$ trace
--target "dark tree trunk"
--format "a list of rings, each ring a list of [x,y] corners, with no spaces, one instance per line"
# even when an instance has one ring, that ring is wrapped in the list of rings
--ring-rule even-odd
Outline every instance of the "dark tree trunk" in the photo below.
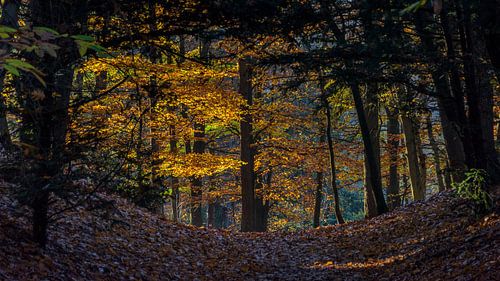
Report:
[[[383,192],[380,169],[377,168],[377,162],[376,151],[372,144],[372,141],[370,137],[370,131],[365,113],[364,108],[362,97],[358,85],[354,83],[351,83],[351,89],[353,96],[354,101],[362,136],[364,147],[366,160],[368,164],[371,178],[370,179],[377,207],[377,211],[378,215],[382,214],[388,211]]]
[[[398,167],[400,148],[400,129],[397,112],[392,112],[386,108],[387,116],[387,139],[389,158],[390,163],[389,166],[389,180],[387,192],[388,206],[391,211],[401,205],[400,190]]]
[[[323,185],[323,172],[317,172],[316,175],[316,184],[315,201],[313,217],[313,227],[315,228],[320,226],[321,205],[322,201]]]
[[[267,190],[271,189],[273,173],[271,169],[267,174],[265,178],[265,183],[264,178],[261,174],[260,176],[260,187],[258,190],[256,187],[256,206],[257,210],[256,221],[256,231],[261,232],[266,232],[268,227],[268,222],[270,206],[270,201],[265,199],[265,186],[267,186]]]
[[[191,187],[191,195],[192,203],[191,210],[192,224],[196,226],[203,226],[203,211],[202,207],[203,187],[203,180],[200,178],[196,178],[192,180]],[[194,127],[194,137],[193,152],[197,154],[204,154],[206,145],[205,134],[205,125],[199,122],[195,122]],[[200,46],[200,59],[203,61],[208,61],[209,57],[209,41],[203,40]]]
[[[191,200],[192,198],[191,212],[192,224],[196,226],[203,226],[202,201],[202,185],[203,183],[201,178],[193,178],[191,182]],[[205,126],[200,124],[195,124],[195,128],[193,149],[193,153],[202,154],[205,150]]]
[[[464,123],[465,117],[465,112],[463,108],[463,98],[457,90],[454,92],[454,96],[451,95],[451,89],[448,80],[447,70],[440,62],[442,57],[430,34],[424,28],[423,18],[429,17],[423,12],[418,12],[415,19],[416,28],[421,40],[423,48],[431,58],[438,62],[435,67],[431,67],[431,74],[437,95],[438,104],[448,158],[452,180],[459,183],[463,178],[464,172],[467,168],[467,160],[470,143],[466,139],[467,131],[467,127]],[[453,45],[451,43],[448,49]]]
[[[380,148],[379,125],[379,108],[377,96],[377,87],[375,83],[371,83],[366,86],[367,87],[364,104],[365,104],[365,111],[368,127],[369,127],[371,143],[375,154],[377,168],[380,172],[381,167],[380,158]],[[371,173],[366,154],[364,164],[365,168],[364,193],[364,202],[365,218],[371,218],[377,216],[377,212],[371,177]]]
[[[377,214],[379,215],[388,211],[387,205],[384,197],[380,169],[377,169],[376,161],[376,153],[371,143],[370,132],[365,112],[361,93],[359,87],[359,85],[355,79],[347,79],[347,81],[352,93],[359,122],[365,151],[366,160],[369,166],[369,169],[371,176],[370,180],[372,185],[373,193],[377,207]],[[328,24],[334,34],[335,37],[341,45],[347,45],[345,36],[331,16],[330,10],[329,1],[323,0],[320,3],[320,13],[327,18],[331,18]],[[346,58],[345,63],[348,68],[353,66],[354,62],[352,58]],[[368,14],[363,16],[366,25],[366,19],[372,16]],[[364,7],[368,12],[374,7]],[[366,2],[365,4],[370,5],[371,3]]]
[[[239,59],[239,72],[240,80],[239,91],[245,102],[245,104],[242,109],[244,112],[240,124],[240,158],[244,163],[241,167],[241,188],[242,202],[241,225],[241,232],[255,231],[256,217],[255,184],[254,166],[253,127],[253,119],[250,110],[253,103],[252,84],[251,85],[252,69],[250,63],[245,59]]]
[[[332,128],[331,111],[329,103],[325,94],[323,92],[322,96],[323,102],[323,106],[325,110],[327,124],[326,133],[326,138],[328,146],[329,155],[330,163],[330,169],[331,183],[334,199],[334,211],[337,222],[341,224],[345,223],[342,214],[340,206],[340,201],[338,189],[336,181],[336,175],[335,156],[333,144]]]
[[[480,99],[480,95],[479,90],[476,84],[476,73],[474,65],[474,51],[472,27],[470,7],[469,1],[463,1],[463,0],[456,4],[456,11],[459,22],[458,26],[463,59],[465,84],[467,103],[470,140],[472,147],[472,160],[468,166],[482,169],[486,169],[487,165],[487,158],[485,154],[484,143],[481,120]]]
[[[402,113],[401,116],[403,129],[405,137],[405,141],[407,152],[407,156],[413,199],[416,200],[424,200],[426,191],[426,174],[425,159],[423,156],[421,143],[419,131],[420,127],[415,116],[409,116],[409,113]]]
[[[171,196],[172,212],[172,218],[174,222],[179,222],[179,206],[178,208],[180,196],[179,195],[179,183],[178,178],[172,175],[170,179],[171,188],[172,192]],[[175,125],[170,125],[169,129],[170,135],[170,139],[169,143],[170,147],[170,153],[174,154],[175,156],[178,152],[177,141]]]
[[[49,206],[48,201],[50,193],[48,187],[57,188],[58,179],[61,175],[63,165],[67,161],[65,153],[65,141],[69,122],[68,113],[69,101],[73,78],[73,70],[71,66],[78,59],[73,40],[63,38],[56,42],[60,47],[57,58],[45,57],[33,62],[46,76],[44,77],[47,87],[44,88],[32,79],[23,78],[20,88],[26,92],[22,96],[26,98],[25,109],[28,113],[23,119],[21,138],[28,143],[34,145],[39,153],[38,157],[26,159],[35,163],[33,172],[35,176],[36,186],[30,187],[33,195],[31,205],[33,209],[33,238],[42,246],[46,245],[47,238],[47,216]],[[87,9],[85,2],[77,1],[64,1],[31,1],[30,4],[32,21],[34,26],[43,26],[57,30],[63,26],[67,27],[62,33],[81,34],[87,21]],[[44,94],[44,98],[36,104],[32,101],[29,93],[33,91],[40,91]]]

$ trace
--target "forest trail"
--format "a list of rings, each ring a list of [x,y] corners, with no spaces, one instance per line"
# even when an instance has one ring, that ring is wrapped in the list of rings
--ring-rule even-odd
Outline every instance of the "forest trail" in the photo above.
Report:
[[[12,196],[7,195],[5,186],[0,189],[0,280],[500,280],[500,218],[498,211],[479,219],[471,216],[470,203],[455,197],[450,193],[439,194],[424,202],[418,202],[374,219],[294,233],[245,234],[207,229],[174,224],[133,206],[122,199],[105,195],[100,196],[115,203],[116,208],[109,207],[90,212],[82,207],[69,213],[49,230],[49,243],[46,250],[39,250],[30,239],[27,208],[20,208]]]

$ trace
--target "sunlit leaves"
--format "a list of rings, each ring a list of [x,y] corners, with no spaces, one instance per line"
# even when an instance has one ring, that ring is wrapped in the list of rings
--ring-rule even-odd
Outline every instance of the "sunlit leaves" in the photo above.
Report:
[[[162,173],[163,173],[177,177],[200,177],[216,175],[227,171],[239,169],[241,165],[240,161],[230,157],[211,154],[211,153],[196,154],[192,153],[193,154],[177,155],[166,155],[163,163],[160,168]]]

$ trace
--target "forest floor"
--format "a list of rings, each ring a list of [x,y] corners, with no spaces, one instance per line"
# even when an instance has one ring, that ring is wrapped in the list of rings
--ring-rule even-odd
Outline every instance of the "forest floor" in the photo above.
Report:
[[[106,195],[102,196],[115,202],[114,207],[92,212],[82,207],[68,213],[59,221],[51,226],[49,232],[49,242],[45,250],[40,250],[30,239],[29,210],[19,205],[8,192],[4,184],[0,189],[0,280],[500,280],[500,218],[498,210],[481,218],[471,215],[471,204],[448,193],[441,193],[424,202],[417,202],[373,219],[293,233],[246,234],[192,227],[173,223],[136,207],[119,198]]]

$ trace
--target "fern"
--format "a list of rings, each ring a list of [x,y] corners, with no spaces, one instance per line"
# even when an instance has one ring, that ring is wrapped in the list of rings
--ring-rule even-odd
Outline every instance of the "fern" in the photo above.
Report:
[[[462,182],[458,183],[454,183],[453,186],[460,197],[468,199],[474,202],[476,209],[475,211],[480,214],[484,214],[493,208],[493,201],[490,195],[486,191],[488,183],[488,175],[486,171],[481,169],[471,169],[465,173],[465,178]]]

